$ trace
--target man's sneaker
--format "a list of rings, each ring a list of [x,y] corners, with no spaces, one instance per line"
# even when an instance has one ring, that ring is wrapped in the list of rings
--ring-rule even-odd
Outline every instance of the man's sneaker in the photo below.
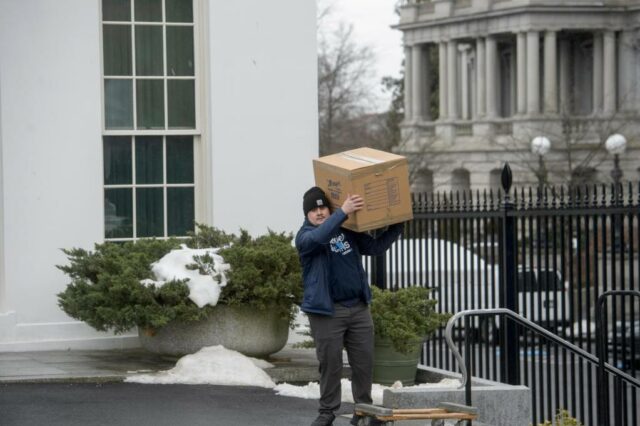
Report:
[[[318,415],[318,416],[311,425],[312,426],[329,426],[333,425],[333,422],[335,418],[335,416],[333,413],[323,412]]]

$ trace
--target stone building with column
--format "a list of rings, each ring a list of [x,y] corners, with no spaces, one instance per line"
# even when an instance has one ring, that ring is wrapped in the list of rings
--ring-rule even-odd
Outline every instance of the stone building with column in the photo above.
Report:
[[[411,159],[413,189],[424,191],[440,190],[481,189],[498,186],[500,170],[506,160],[511,164],[516,184],[610,182],[614,156],[605,149],[605,139],[614,134],[622,134],[627,140],[626,152],[619,161],[624,180],[639,181],[640,175],[640,0],[405,0],[399,8],[400,18],[396,28],[403,33],[405,53],[405,117],[402,125],[402,140],[398,150]],[[540,135],[550,140],[550,150],[542,156],[532,151],[532,140]]]

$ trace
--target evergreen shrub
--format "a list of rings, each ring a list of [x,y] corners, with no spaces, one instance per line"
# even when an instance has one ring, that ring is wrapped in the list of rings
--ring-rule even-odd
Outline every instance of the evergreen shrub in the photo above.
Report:
[[[373,320],[376,338],[386,338],[390,340],[392,345],[396,351],[406,354],[410,353],[416,342],[422,342],[429,336],[446,323],[451,314],[435,312],[437,301],[429,297],[429,289],[422,287],[411,287],[398,289],[393,291],[380,289],[372,286],[373,297],[371,307],[371,313]]]
[[[97,330],[122,333],[136,326],[145,329],[156,329],[173,321],[188,322],[205,319],[216,307],[207,305],[201,309],[188,298],[189,290],[184,279],[171,281],[160,287],[153,285],[144,285],[140,281],[146,279],[154,279],[150,265],[183,243],[192,248],[221,247],[219,253],[232,268],[227,273],[228,284],[223,288],[218,303],[226,305],[247,306],[262,310],[268,309],[276,312],[291,325],[302,295],[301,272],[296,250],[291,243],[293,236],[271,232],[254,239],[244,229],[239,237],[204,225],[197,225],[197,231],[186,240],[164,240],[146,239],[135,242],[96,244],[93,251],[76,248],[64,249],[70,264],[56,266],[72,279],[65,290],[58,294],[58,304],[69,316],[85,322]],[[211,270],[208,264],[213,259],[201,255],[190,267],[204,273]]]
[[[583,426],[583,424],[575,418],[571,416],[567,410],[559,409],[556,415],[555,420],[553,423],[548,420],[538,426]]]

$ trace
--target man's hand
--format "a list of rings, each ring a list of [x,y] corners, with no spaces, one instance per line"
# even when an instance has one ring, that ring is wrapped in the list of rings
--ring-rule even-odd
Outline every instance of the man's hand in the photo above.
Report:
[[[362,209],[364,206],[364,199],[359,195],[352,195],[348,194],[341,208],[347,215]]]

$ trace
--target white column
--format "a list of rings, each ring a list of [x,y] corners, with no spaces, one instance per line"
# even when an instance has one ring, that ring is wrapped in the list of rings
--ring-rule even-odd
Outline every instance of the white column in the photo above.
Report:
[[[478,38],[476,41],[476,117],[483,117],[486,112],[486,62],[485,43],[483,38]]]
[[[414,45],[412,48],[412,61],[412,107],[411,105],[414,120],[419,121],[424,120],[424,112],[423,108],[424,102],[424,87],[423,83],[424,81],[423,52],[421,45]]]
[[[448,118],[453,119],[458,118],[458,89],[457,56],[457,42],[452,40],[447,43],[448,91]]]
[[[498,115],[498,106],[497,75],[498,61],[497,42],[494,36],[488,36],[486,39],[486,113],[488,118],[496,118]]]
[[[633,33],[629,31],[622,31],[619,36],[618,51],[619,64],[618,79],[618,98],[619,108],[624,111],[632,111],[634,108],[634,103],[640,82],[636,78],[636,71],[634,67]]]
[[[593,113],[596,114],[602,111],[603,101],[603,41],[601,33],[594,33],[593,52]]]
[[[470,45],[466,44],[458,44],[458,49],[461,53],[461,62],[460,60],[461,67],[460,71],[461,81],[461,118],[467,121],[470,117],[470,108],[469,97],[470,93],[469,86],[469,55]]]
[[[603,87],[603,109],[606,114],[613,114],[616,110],[616,55],[616,35],[614,31],[605,31],[603,35]]]
[[[538,114],[540,111],[540,55],[539,32],[535,31],[529,31],[527,34],[527,114]]]
[[[544,41],[544,111],[548,113],[554,114],[558,112],[557,103],[558,95],[557,72],[557,36],[555,31],[546,31]]]
[[[448,109],[448,81],[447,58],[447,49],[446,42],[440,42],[439,45],[439,118],[443,119],[447,117]]]
[[[412,85],[412,46],[406,46],[404,50],[405,56],[404,73],[404,112],[405,110],[404,117],[406,122],[410,122],[413,120],[412,103],[413,90]]]
[[[522,115],[526,113],[526,105],[527,100],[526,91],[527,85],[526,81],[527,77],[526,50],[526,33],[521,32],[517,34],[517,47],[516,45],[517,53],[517,113]]]
[[[559,98],[560,110],[563,114],[567,114],[570,110],[570,94],[569,61],[570,50],[569,49],[569,41],[565,39],[561,39],[559,42]]]

